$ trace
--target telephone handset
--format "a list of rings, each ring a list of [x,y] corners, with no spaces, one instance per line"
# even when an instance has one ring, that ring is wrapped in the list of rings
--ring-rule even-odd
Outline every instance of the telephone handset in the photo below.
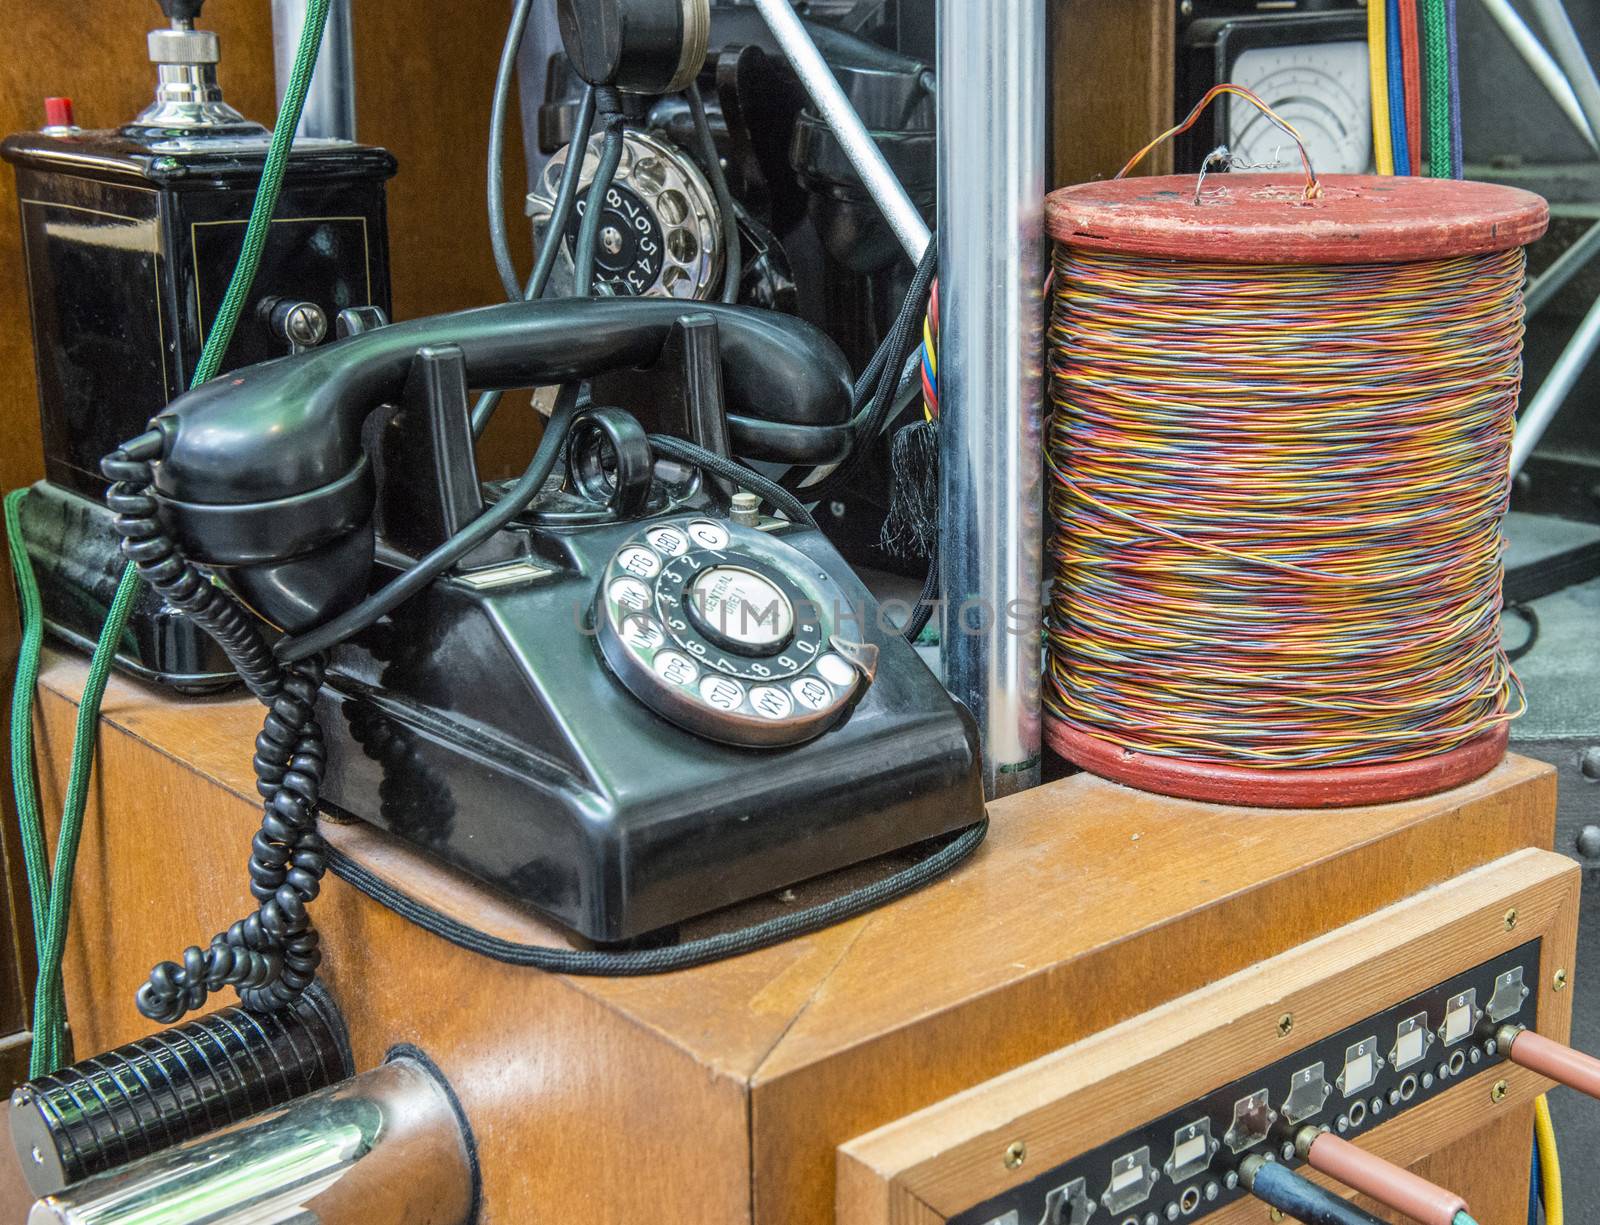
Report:
[[[338,614],[366,594],[371,577],[374,477],[363,443],[363,425],[375,411],[404,397],[421,355],[446,347],[459,354],[460,377],[469,388],[494,389],[568,382],[654,363],[684,320],[709,318],[714,325],[717,360],[710,377],[720,382],[732,452],[744,458],[790,464],[828,464],[844,458],[851,446],[851,392],[849,367],[833,343],[805,321],[771,311],[650,299],[563,299],[504,304],[381,327],[299,355],[254,365],[176,398],[151,424],[162,436],[154,486],[166,520],[190,559],[217,569],[254,610],[291,633]],[[477,471],[459,421],[434,421],[440,447],[457,438],[455,485],[477,485]]]
[[[983,815],[973,726],[797,503],[781,518],[729,514],[729,490],[761,479],[715,455],[719,438],[739,457],[805,464],[836,463],[850,451],[849,367],[830,340],[802,321],[757,309],[655,300],[563,300],[512,304],[378,328],[309,352],[238,371],[179,398],[106,466],[131,557],[233,640],[252,668],[264,652],[188,563],[200,563],[289,638],[278,641],[279,679],[251,686],[272,703],[288,692],[307,722],[269,732],[281,740],[263,783],[270,822],[293,775],[279,770],[312,735],[324,756],[315,802],[383,827],[599,942],[628,940],[717,908],[971,825]],[[565,481],[529,470],[527,502],[481,488],[472,459],[468,389],[566,383],[556,416],[568,422]],[[334,644],[325,661],[292,650],[400,588],[408,593]],[[494,530],[432,574],[422,562],[489,522]],[[712,451],[689,454],[668,436],[684,426]],[[591,386],[594,406],[579,411],[572,383]],[[367,425],[382,406],[399,404],[381,430]],[[282,871],[273,848],[258,880]],[[619,402],[657,424],[650,434]]]

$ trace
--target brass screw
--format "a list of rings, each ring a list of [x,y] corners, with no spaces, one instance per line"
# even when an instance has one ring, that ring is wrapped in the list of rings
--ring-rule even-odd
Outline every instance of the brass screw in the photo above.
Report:
[[[1515,930],[1518,919],[1518,911],[1514,908],[1507,911],[1504,917],[1504,924],[1507,931]]]
[[[1508,1091],[1508,1082],[1502,1079],[1496,1082],[1492,1088],[1490,1096],[1493,1103],[1497,1104],[1503,1101],[1507,1095]]]
[[[1568,981],[1568,976],[1565,969],[1558,969],[1553,976],[1553,989],[1558,992],[1562,991],[1566,988]]]
[[[1278,1025],[1278,1032],[1280,1037],[1287,1037],[1292,1031],[1294,1024],[1294,1017],[1292,1013],[1285,1013],[1279,1018]]]
[[[1026,1150],[1025,1143],[1021,1140],[1016,1140],[1009,1144],[1004,1153],[1004,1163],[1007,1169],[1016,1169],[1024,1163],[1026,1156]]]

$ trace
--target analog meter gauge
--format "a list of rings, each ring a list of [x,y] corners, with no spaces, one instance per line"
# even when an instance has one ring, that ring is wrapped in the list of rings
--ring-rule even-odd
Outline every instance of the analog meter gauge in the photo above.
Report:
[[[1255,48],[1243,52],[1234,63],[1232,80],[1255,93],[1301,134],[1317,173],[1366,173],[1373,159],[1367,46],[1358,40],[1318,44]],[[1298,157],[1291,141],[1248,101],[1229,97],[1226,145],[1235,156],[1250,165],[1294,166]]]
[[[1353,0],[1325,0],[1315,12],[1260,12],[1238,0],[1181,0],[1176,115],[1184,117],[1210,88],[1225,81],[1251,90],[1301,133],[1318,173],[1367,173],[1372,165],[1371,110],[1364,8]],[[1245,100],[1229,96],[1214,103],[1193,129],[1174,143],[1175,170],[1195,173],[1207,153],[1225,145],[1243,169],[1275,167],[1293,171],[1298,159],[1292,141]]]

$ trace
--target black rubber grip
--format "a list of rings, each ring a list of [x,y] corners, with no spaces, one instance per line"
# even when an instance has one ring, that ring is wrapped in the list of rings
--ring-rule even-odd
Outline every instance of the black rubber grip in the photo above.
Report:
[[[23,1084],[12,1093],[11,1134],[29,1186],[37,1196],[52,1194],[77,1181],[216,1130],[348,1078],[353,1072],[344,1023],[326,993],[313,987],[294,1009],[259,1014],[237,1007],[222,1009]]]

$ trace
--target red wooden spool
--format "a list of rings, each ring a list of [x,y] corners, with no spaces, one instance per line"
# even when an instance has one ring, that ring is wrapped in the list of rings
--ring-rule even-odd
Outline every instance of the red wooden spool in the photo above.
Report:
[[[1055,191],[1046,200],[1047,231],[1055,241],[1087,249],[1186,261],[1273,265],[1324,265],[1407,262],[1500,252],[1535,241],[1548,226],[1548,206],[1541,197],[1515,188],[1467,181],[1387,176],[1326,176],[1318,199],[1303,200],[1303,176],[1230,173],[1206,178],[1197,204],[1195,176],[1142,177],[1084,183]],[[1262,769],[1148,754],[1074,728],[1047,715],[1044,737],[1052,750],[1090,772],[1145,790],[1203,801],[1271,807],[1333,807],[1396,801],[1436,793],[1465,783],[1491,770],[1505,755],[1509,732],[1504,723],[1452,751],[1404,762],[1360,766]]]

